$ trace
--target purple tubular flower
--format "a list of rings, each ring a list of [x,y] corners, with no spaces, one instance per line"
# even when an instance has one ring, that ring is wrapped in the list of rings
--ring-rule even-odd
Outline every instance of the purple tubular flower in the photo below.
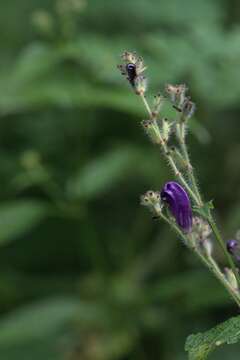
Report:
[[[231,239],[227,241],[226,246],[228,252],[233,255],[237,249],[238,248],[238,244],[237,240],[233,239]]]
[[[166,183],[163,188],[161,192],[161,199],[168,204],[169,208],[177,223],[181,227],[184,232],[190,232],[192,227],[192,212],[190,200],[188,195],[182,186],[176,182],[172,181]]]

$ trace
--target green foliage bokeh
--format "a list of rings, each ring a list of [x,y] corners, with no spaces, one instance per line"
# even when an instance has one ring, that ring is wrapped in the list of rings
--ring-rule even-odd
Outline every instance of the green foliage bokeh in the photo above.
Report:
[[[217,218],[225,238],[233,237],[240,226],[240,170],[239,117],[240,84],[239,79],[240,57],[240,30],[239,26],[240,6],[236,0],[180,0],[108,0],[13,0],[0,2],[0,10],[0,238],[0,358],[4,360],[108,360],[185,359],[184,340],[189,333],[203,331],[236,313],[236,309],[220,285],[199,264],[165,225],[153,221],[149,215],[139,204],[139,195],[150,189],[159,189],[172,175],[160,157],[158,150],[151,145],[141,129],[140,122],[146,116],[142,104],[116,68],[123,50],[135,50],[145,58],[149,80],[149,96],[164,89],[164,83],[186,83],[197,106],[196,117],[190,122],[189,141],[191,155],[205,200],[214,200]],[[221,359],[237,359],[239,344],[211,357]]]

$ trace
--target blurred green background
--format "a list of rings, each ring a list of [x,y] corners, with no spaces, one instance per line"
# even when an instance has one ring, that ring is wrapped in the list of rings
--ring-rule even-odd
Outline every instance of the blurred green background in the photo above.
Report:
[[[0,247],[0,360],[7,360],[177,360],[186,359],[184,344],[187,335],[197,331],[203,331],[237,313],[236,308],[218,283],[182,245],[164,224],[153,221],[146,210],[139,206],[139,195],[150,189],[160,189],[165,181],[172,179],[172,175],[161,159],[157,148],[151,145],[141,129],[140,122],[146,115],[140,101],[116,68],[123,50],[135,50],[143,56],[148,67],[150,95],[164,88],[164,84],[184,82],[190,86],[192,98],[197,104],[196,118],[191,121],[189,135],[191,154],[205,199],[214,199],[217,218],[225,238],[233,237],[240,226],[240,130],[239,115],[240,83],[239,79],[240,59],[240,3],[236,0],[121,0],[1,0],[0,9]],[[240,344],[218,350],[211,359],[239,359]],[[217,253],[218,261],[222,264],[222,257]]]

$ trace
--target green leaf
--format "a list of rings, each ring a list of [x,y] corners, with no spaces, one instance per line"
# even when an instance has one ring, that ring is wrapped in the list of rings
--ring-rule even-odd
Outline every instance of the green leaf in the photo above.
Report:
[[[128,147],[122,147],[114,150],[94,160],[85,166],[76,176],[69,184],[69,191],[73,194],[78,197],[87,197],[89,198],[98,195],[111,187],[117,182],[127,176],[128,176],[128,172],[131,168],[136,162],[137,156],[137,152],[134,148]]]
[[[28,231],[41,222],[46,215],[47,211],[46,205],[41,202],[37,201],[23,200],[0,205],[0,244],[4,244],[18,237],[24,235]]]
[[[199,333],[195,335],[191,335],[187,338],[185,346],[185,350],[189,353],[189,360],[202,360],[207,359],[208,355],[217,347],[224,344],[234,344],[240,340],[240,316],[236,316],[220,324],[208,331],[204,333]]]

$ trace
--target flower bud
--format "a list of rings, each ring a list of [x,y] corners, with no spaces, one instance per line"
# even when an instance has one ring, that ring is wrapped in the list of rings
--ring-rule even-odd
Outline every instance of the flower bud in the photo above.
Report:
[[[194,113],[196,109],[196,105],[188,98],[185,98],[185,99],[182,106],[182,111],[185,118],[185,119],[189,119]]]
[[[195,241],[202,253],[208,257],[211,257],[212,252],[213,248],[213,244],[210,238],[208,237],[210,236],[212,232],[211,228],[207,222],[205,220],[198,216],[194,216],[193,219],[192,236],[194,237]]]
[[[137,95],[144,95],[145,91],[146,93],[147,85],[147,81],[145,77],[146,76],[140,75],[138,76],[136,76],[134,80],[134,87]]]
[[[175,219],[180,228],[186,233],[191,231],[192,227],[192,212],[190,200],[188,195],[181,185],[176,182],[172,181],[165,184],[161,192],[161,197],[162,201],[168,204],[170,211]]]
[[[233,269],[230,269],[226,267],[224,270],[225,272],[225,276],[227,280],[233,289],[238,290],[238,285],[237,280],[232,270]]]
[[[238,261],[240,261],[240,244],[238,240],[234,239],[231,239],[227,241],[226,244],[227,251]]]
[[[155,192],[151,190],[150,190],[140,197],[140,201],[141,205],[146,206],[153,212],[157,214],[159,214],[161,211],[160,194],[159,192]]]
[[[171,131],[171,123],[167,120],[169,119],[163,118],[161,124],[162,122],[162,125],[160,129],[161,134],[164,141],[165,142],[167,142],[169,139]]]
[[[229,239],[231,240],[228,240],[226,244],[227,250],[229,253],[233,255],[238,248],[239,247],[238,242],[238,241],[234,239]]]
[[[144,129],[151,140],[154,144],[160,144],[161,142],[161,137],[159,128],[157,122],[153,120],[143,120],[141,123]]]
[[[202,240],[200,244],[201,244],[202,251],[204,252],[207,257],[211,257],[213,249],[213,245],[210,239],[208,238],[204,238],[206,239]]]
[[[171,102],[181,111],[183,103],[185,99],[185,95],[187,90],[187,88],[185,84],[175,85],[167,84],[165,89],[170,98]]]
[[[152,113],[153,117],[157,117],[159,114],[161,110],[164,103],[164,96],[160,95],[162,94],[158,94],[154,96],[154,100]]]

